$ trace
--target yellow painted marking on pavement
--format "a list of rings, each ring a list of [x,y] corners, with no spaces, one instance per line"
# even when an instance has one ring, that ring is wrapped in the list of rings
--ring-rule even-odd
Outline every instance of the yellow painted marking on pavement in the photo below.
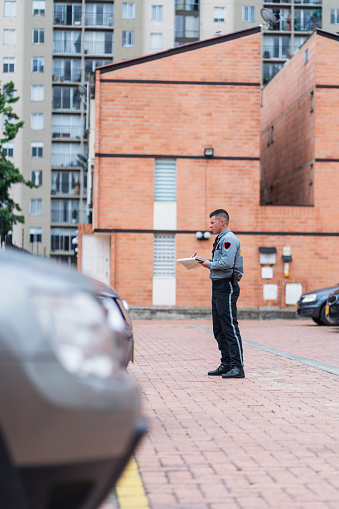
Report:
[[[141,477],[134,457],[133,456],[125,469],[116,486],[116,493],[120,509],[148,509],[150,508]]]

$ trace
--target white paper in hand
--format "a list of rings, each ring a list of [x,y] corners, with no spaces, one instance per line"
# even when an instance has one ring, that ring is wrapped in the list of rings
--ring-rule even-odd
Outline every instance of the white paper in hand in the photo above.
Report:
[[[182,259],[178,259],[177,262],[183,265],[187,270],[191,270],[201,267],[201,263],[198,262],[197,259],[193,258],[184,258]]]

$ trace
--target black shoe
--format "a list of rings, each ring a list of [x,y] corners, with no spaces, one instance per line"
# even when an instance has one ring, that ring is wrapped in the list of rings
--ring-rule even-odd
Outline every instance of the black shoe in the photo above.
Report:
[[[219,367],[212,371],[209,371],[208,374],[210,376],[220,376],[227,373],[231,370],[232,366],[229,362],[229,364],[225,364],[221,363]]]
[[[228,379],[229,378],[245,378],[245,373],[243,367],[236,367],[238,366],[234,367],[231,370],[224,374],[222,374],[222,378]]]

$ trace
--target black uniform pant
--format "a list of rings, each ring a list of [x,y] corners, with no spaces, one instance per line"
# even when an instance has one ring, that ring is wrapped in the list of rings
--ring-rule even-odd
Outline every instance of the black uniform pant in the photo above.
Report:
[[[240,292],[240,288],[238,284],[233,286],[230,279],[223,279],[212,280],[212,306],[213,332],[221,354],[221,362],[225,364],[230,363],[234,366],[238,367],[243,366],[243,357],[242,342],[237,319],[237,302]]]

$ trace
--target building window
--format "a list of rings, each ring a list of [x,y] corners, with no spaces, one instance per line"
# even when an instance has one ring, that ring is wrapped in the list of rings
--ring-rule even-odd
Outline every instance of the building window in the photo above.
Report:
[[[71,223],[75,224],[79,222],[79,210],[80,205],[79,200],[69,199],[53,199],[51,205],[51,223]]]
[[[153,261],[153,276],[175,276],[175,235],[155,235],[154,238]]]
[[[31,114],[31,129],[34,130],[43,130],[44,128],[44,115],[40,113],[33,113],[35,114]]]
[[[31,199],[30,202],[30,215],[41,215],[42,213],[42,200],[40,199]]]
[[[51,193],[54,195],[60,194],[78,196],[80,195],[80,173],[72,171],[52,171]]]
[[[214,22],[225,22],[225,7],[215,6],[214,9]]]
[[[43,44],[45,41],[45,30],[43,29],[33,29],[32,32],[32,43],[35,44]]]
[[[4,3],[4,16],[7,17],[16,17],[16,0],[5,0]]]
[[[3,73],[14,73],[15,69],[15,58],[9,57],[4,57],[3,60]]]
[[[254,22],[255,20],[255,7],[253,6],[244,6],[243,9],[243,22]]]
[[[154,201],[176,201],[176,160],[155,160],[155,176]]]
[[[161,5],[151,5],[151,20],[154,21],[162,21],[162,10],[163,6]]]
[[[46,4],[45,0],[33,0],[33,16],[44,16],[45,14],[45,4]]]
[[[32,170],[30,176],[30,180],[35,186],[40,187],[42,186],[42,170]]]
[[[79,26],[81,26],[82,16],[82,7],[81,3],[79,4],[54,3],[54,24],[56,25]]]
[[[44,57],[32,57],[32,72],[41,73],[45,72],[44,71]]]
[[[175,15],[175,38],[188,38],[195,39],[199,38],[199,17],[193,16],[189,16]]]
[[[42,228],[40,227],[31,227],[30,230],[30,243],[41,243],[42,241]]]
[[[81,53],[81,46],[82,48],[81,39],[81,32],[77,31],[68,31],[58,30],[53,32],[53,51],[56,53],[68,53],[77,54]]]
[[[15,45],[16,43],[16,30],[14,29],[4,29],[3,32],[3,44],[6,45]]]
[[[130,2],[126,3],[122,3],[122,19],[134,19],[135,17],[135,4]]]
[[[63,81],[61,82],[67,81],[80,82],[81,78],[81,59],[67,59],[53,58],[53,63],[52,80],[53,82],[58,81]]]
[[[36,101],[36,102],[45,100],[44,99],[44,85],[31,85],[31,101]]]
[[[63,109],[80,110],[81,102],[80,97],[81,97],[76,87],[60,86],[54,86],[52,90],[53,90],[53,109]]]
[[[150,45],[151,49],[155,49],[157,50],[162,49],[162,33],[151,33],[150,36]]]
[[[134,31],[122,31],[122,46],[125,47],[134,47]]]
[[[113,36],[112,32],[96,31],[86,31],[84,39],[84,47],[85,53],[92,54],[104,55],[113,53]]]
[[[9,158],[15,157],[14,156],[14,143],[12,142],[6,142],[8,143],[3,143],[2,147],[2,151],[5,156]]]
[[[85,26],[113,26],[113,4],[86,4],[85,9]]]
[[[77,235],[77,230],[73,228],[51,228],[51,251],[73,251],[74,246],[72,245],[72,241]]]
[[[339,24],[339,9],[331,9],[331,19],[330,23],[333,24]]]
[[[31,157],[34,158],[42,158],[43,156],[43,142],[34,142],[32,143],[31,144]]]
[[[304,53],[304,64],[307,64],[308,62],[308,49],[306,49]]]

